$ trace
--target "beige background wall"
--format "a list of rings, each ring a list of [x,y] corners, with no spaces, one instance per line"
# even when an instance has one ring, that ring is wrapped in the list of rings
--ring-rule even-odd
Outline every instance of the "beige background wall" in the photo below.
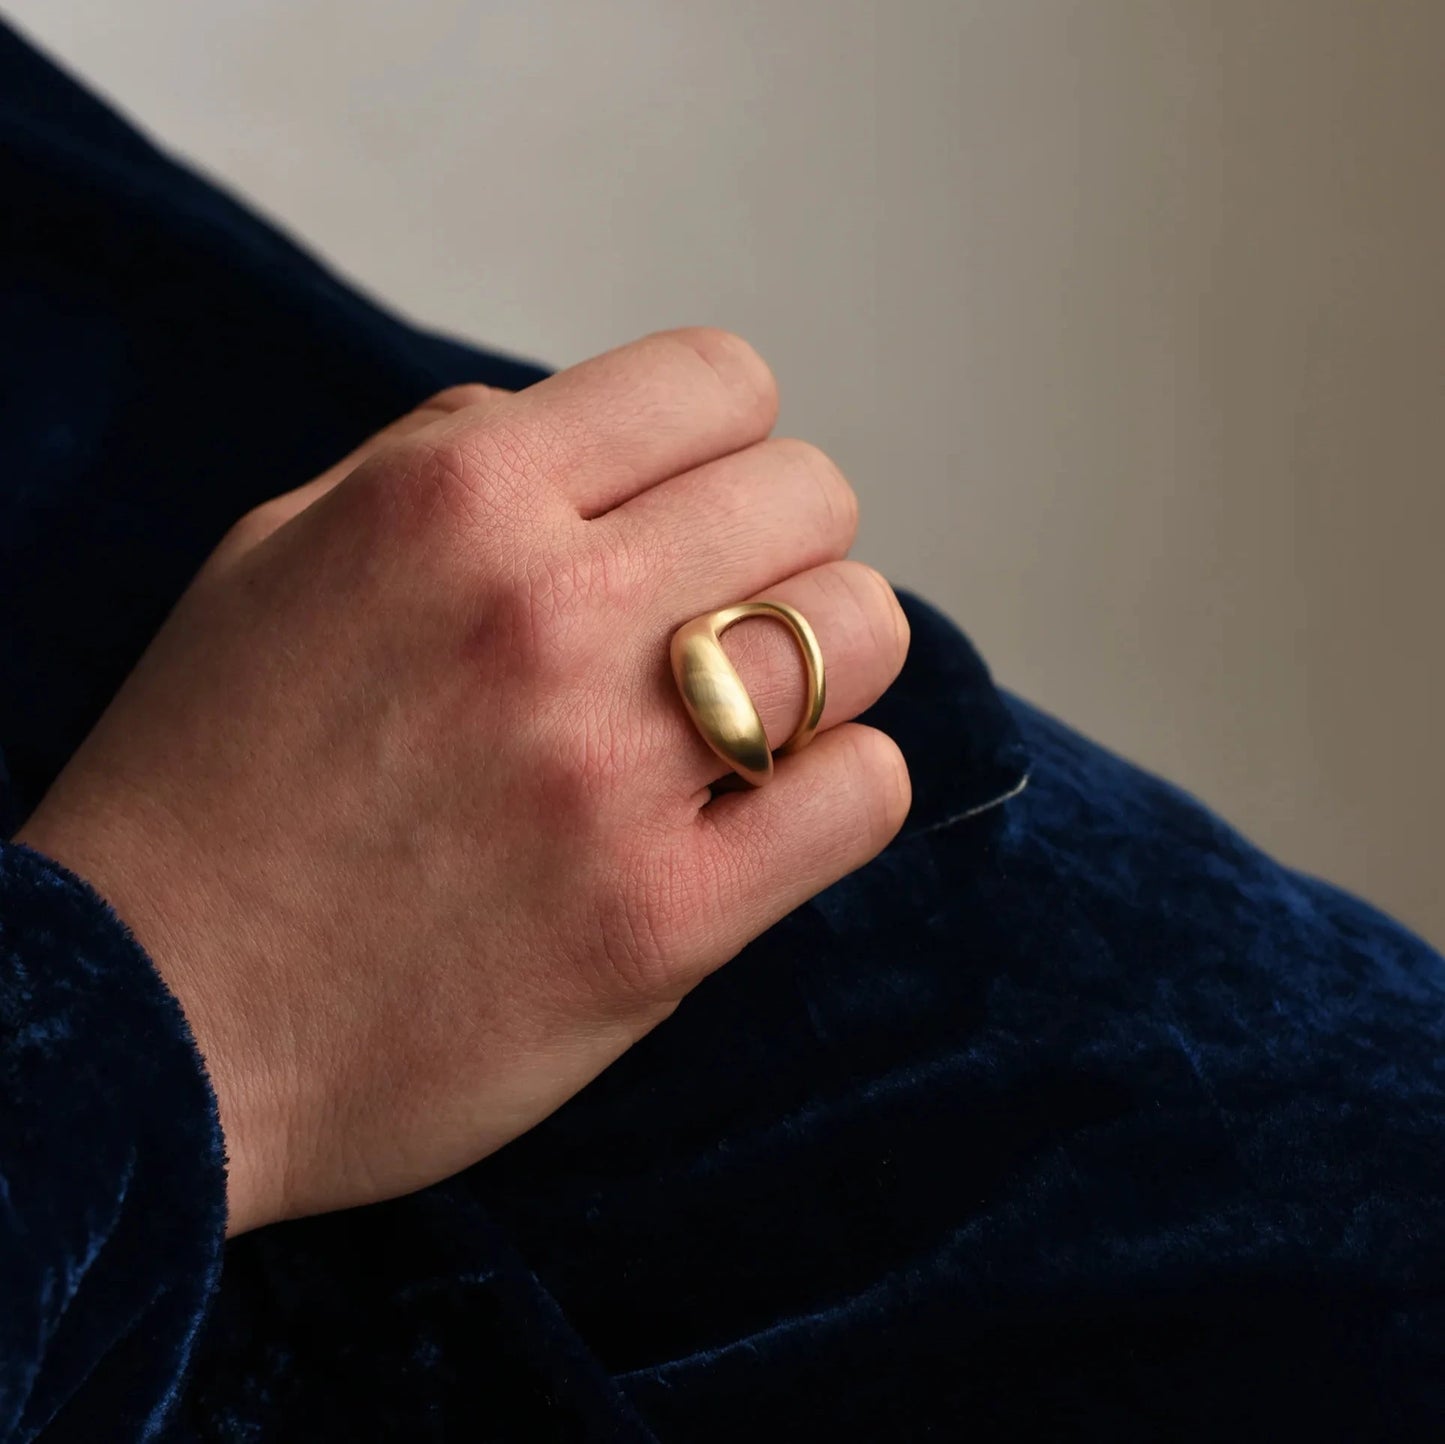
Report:
[[[655,327],[701,319],[740,330],[773,361],[784,386],[784,428],[827,445],[854,477],[866,515],[859,553],[944,605],[972,632],[1003,681],[1201,794],[1287,860],[1350,884],[1445,943],[1445,656],[1442,651],[1445,435],[1445,4],[1430,0],[660,0],[10,0],[10,12],[168,142],[251,195],[366,285],[424,320],[561,364]]]

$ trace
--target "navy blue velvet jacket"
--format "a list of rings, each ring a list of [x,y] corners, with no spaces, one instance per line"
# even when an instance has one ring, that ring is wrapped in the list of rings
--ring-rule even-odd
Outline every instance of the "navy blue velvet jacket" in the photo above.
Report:
[[[1444,963],[1427,946],[1362,902],[1274,863],[1196,802],[1001,691],[951,621],[907,597],[915,642],[903,677],[869,716],[903,745],[917,799],[905,831],[875,862],[802,907],[698,989],[667,1022],[555,1116],[477,1168],[410,1198],[223,1241],[224,1157],[211,1090],[178,1006],[122,923],[85,883],[24,848],[0,843],[0,1441],[50,1441],[1170,1439],[1445,1438]],[[351,292],[270,228],[172,162],[0,29],[0,731],[10,829],[40,799],[205,553],[240,510],[305,479],[431,391],[464,378],[524,386],[538,371],[416,331]]]

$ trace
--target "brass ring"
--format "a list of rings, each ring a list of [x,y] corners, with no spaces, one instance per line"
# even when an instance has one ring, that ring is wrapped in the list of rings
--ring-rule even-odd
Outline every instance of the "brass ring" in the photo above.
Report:
[[[721,634],[743,618],[758,615],[774,617],[786,623],[797,642],[807,671],[807,695],[802,719],[789,739],[776,750],[778,755],[796,752],[808,744],[816,731],[825,705],[825,671],[821,650],[810,624],[797,610],[782,602],[761,601],[741,603],[698,616],[675,631],[670,647],[673,675],[683,702],[700,735],[718,757],[753,786],[761,786],[772,778],[774,766],[765,731],[752,699],[720,643]]]

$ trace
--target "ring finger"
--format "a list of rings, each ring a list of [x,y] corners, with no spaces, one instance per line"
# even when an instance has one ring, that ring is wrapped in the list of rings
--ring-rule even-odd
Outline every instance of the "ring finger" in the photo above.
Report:
[[[809,621],[817,637],[825,663],[827,692],[820,732],[857,716],[881,696],[902,668],[909,642],[909,626],[891,586],[876,570],[856,561],[842,560],[815,567],[769,587],[749,600],[775,600],[793,606]],[[789,629],[764,616],[741,620],[723,635],[722,644],[753,700],[773,749],[786,740],[798,723],[806,698],[806,671],[799,648]],[[668,670],[659,683],[663,696],[662,752],[677,789],[692,798],[731,772],[703,740],[690,720]]]

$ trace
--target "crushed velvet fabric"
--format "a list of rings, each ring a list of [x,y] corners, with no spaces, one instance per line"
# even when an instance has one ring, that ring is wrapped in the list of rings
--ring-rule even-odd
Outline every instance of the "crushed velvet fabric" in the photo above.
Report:
[[[904,746],[917,799],[904,833],[876,861],[793,913],[694,993],[669,1021],[544,1124],[471,1171],[405,1200],[259,1231],[223,1247],[221,1141],[205,1075],[178,1008],[123,925],[83,882],[21,847],[0,848],[0,1441],[440,1440],[1439,1439],[1445,1433],[1445,962],[1425,944],[1362,902],[1274,863],[1199,804],[999,689],[954,623],[909,596],[914,645],[904,676],[869,716]],[[0,728],[11,826],[36,803],[210,545],[243,508],[303,480],[434,389],[466,378],[524,386],[538,370],[419,332],[358,297],[258,219],[177,166],[12,35],[0,29]]]
[[[5,845],[0,852],[0,1439],[26,1438],[54,1422],[57,1438],[75,1433],[60,1421],[69,1402],[84,1394],[82,1437],[143,1437],[163,1417],[183,1376],[192,1343],[220,1269],[225,1210],[223,1158],[215,1106],[181,1010],[119,920],[84,884],[54,863],[22,847]],[[112,1435],[95,1433],[98,1419],[114,1421]]]

